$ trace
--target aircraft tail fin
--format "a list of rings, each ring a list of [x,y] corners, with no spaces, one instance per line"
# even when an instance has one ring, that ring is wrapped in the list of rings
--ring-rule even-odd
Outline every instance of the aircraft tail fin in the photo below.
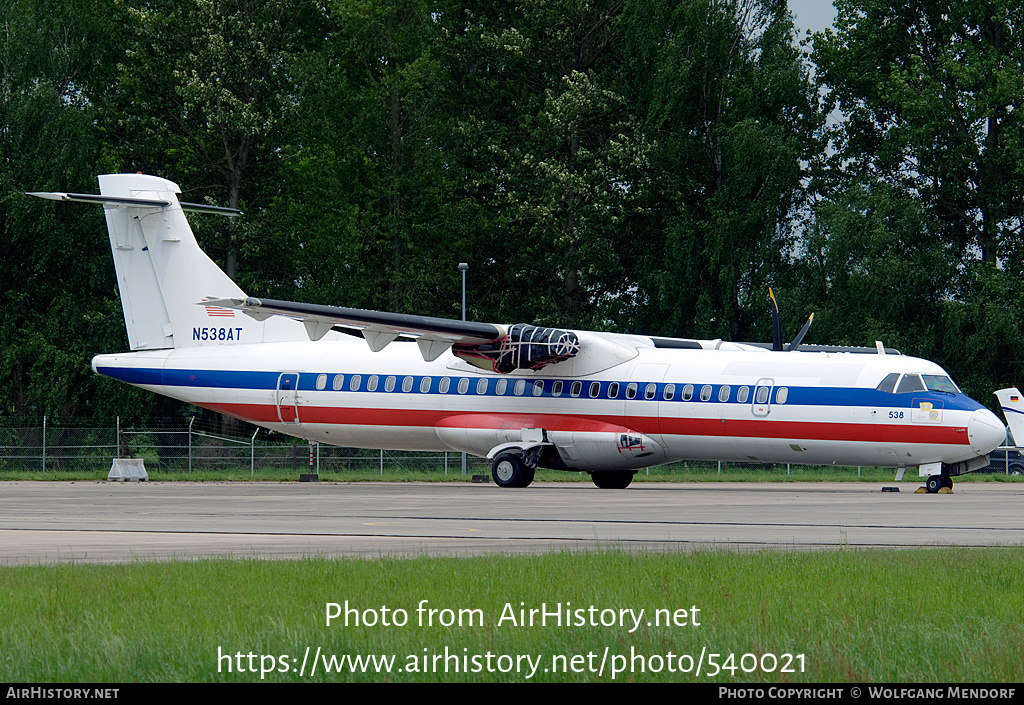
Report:
[[[156,176],[137,174],[99,175],[100,194],[30,193],[42,198],[103,204],[129,342],[131,350],[148,350],[209,345],[262,342],[268,339],[300,339],[305,337],[301,326],[289,319],[269,324],[232,309],[202,303],[212,299],[245,298],[245,294],[201,249],[185,216],[185,211],[233,215],[239,215],[237,210],[178,201],[178,184]],[[267,335],[268,328],[274,328],[273,335]]]
[[[1015,387],[1014,387],[995,391],[1015,444],[1018,446],[1024,442],[1024,395]]]

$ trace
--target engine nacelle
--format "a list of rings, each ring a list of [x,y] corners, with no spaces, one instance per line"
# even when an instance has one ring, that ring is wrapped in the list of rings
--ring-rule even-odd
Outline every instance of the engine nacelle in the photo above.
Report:
[[[558,458],[552,458],[546,451],[541,466],[573,470],[621,470],[643,468],[666,462],[664,449],[649,436],[626,427],[587,420],[580,423],[581,428],[573,430],[548,430],[532,424],[534,418],[477,414],[451,416],[437,423],[435,430],[439,438],[451,448],[480,456],[493,457],[500,451],[508,449],[523,450],[542,445],[557,453]]]
[[[547,437],[554,445],[566,466],[572,469],[585,470],[610,470],[633,469],[652,466],[665,462],[665,454],[661,446],[647,435],[624,427],[599,431],[548,431]]]

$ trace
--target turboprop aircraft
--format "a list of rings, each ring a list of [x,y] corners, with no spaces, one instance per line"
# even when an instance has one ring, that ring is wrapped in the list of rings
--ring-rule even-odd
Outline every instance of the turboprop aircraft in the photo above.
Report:
[[[598,488],[626,488],[639,468],[688,459],[775,463],[860,465],[918,469],[930,493],[951,486],[953,477],[987,465],[987,453],[1002,443],[1006,430],[994,414],[963,394],[937,364],[883,348],[844,348],[802,345],[803,333],[783,350],[777,326],[773,346],[471,322],[249,297],[200,250],[184,211],[238,215],[237,211],[178,201],[178,185],[153,175],[100,175],[100,194],[33,193],[43,198],[98,203],[104,207],[131,353],[96,355],[91,364],[97,373],[307,440],[354,447],[465,452],[491,459],[493,480],[502,487],[529,486],[537,467],[589,472]],[[363,341],[341,331],[357,331]]]

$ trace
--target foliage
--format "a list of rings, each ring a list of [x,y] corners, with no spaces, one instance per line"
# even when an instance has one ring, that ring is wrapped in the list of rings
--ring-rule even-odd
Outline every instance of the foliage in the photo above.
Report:
[[[767,286],[785,282],[796,231],[794,227],[802,197],[803,166],[820,148],[815,136],[820,119],[805,63],[793,40],[794,29],[784,2],[660,3],[651,17],[638,6],[632,6],[628,38],[634,49],[630,74],[648,77],[635,97],[646,104],[647,132],[659,145],[653,158],[645,211],[633,223],[650,234],[638,277],[644,298],[635,313],[643,328],[673,335],[752,339],[764,328]]]
[[[205,247],[254,295],[459,318],[459,262],[468,262],[468,317],[682,336],[768,340],[766,288],[776,287],[789,328],[812,309],[820,311],[808,342],[869,344],[875,339],[944,364],[978,398],[1021,375],[1024,344],[1015,328],[1024,310],[1014,282],[1024,262],[1020,215],[1024,190],[1020,101],[1024,87],[1019,7],[1004,0],[947,3],[925,0],[898,7],[875,0],[839,0],[836,29],[814,37],[813,50],[796,45],[790,13],[782,0],[566,0],[469,4],[445,0],[219,0],[90,2],[10,0],[0,12],[0,244],[9,273],[0,286],[0,368],[11,382],[0,393],[5,413],[102,416],[174,412],[174,404],[90,375],[89,356],[126,347],[100,213],[88,208],[26,202],[22,190],[93,191],[96,172],[145,170],[182,183],[190,199],[243,207],[239,222],[197,217],[192,223]],[[843,112],[828,129],[822,117],[834,108]]]
[[[917,199],[931,216],[941,238],[955,246],[959,261],[970,262],[979,254],[986,263],[1018,247],[1024,191],[1024,162],[1020,161],[1024,121],[1020,111],[1024,88],[1024,46],[1019,33],[1024,11],[1018,2],[979,0],[951,4],[931,1],[897,4],[873,0],[838,0],[836,28],[816,36],[814,56],[820,81],[830,92],[831,106],[840,108],[849,117],[836,130],[838,157],[849,161],[839,168],[873,174]]]
[[[986,400],[993,389],[1015,383],[1024,371],[1018,323],[1024,313],[1015,285],[1022,265],[1021,214],[1024,196],[1024,121],[1021,110],[1024,99],[1024,43],[1018,30],[1024,17],[1019,3],[981,0],[949,4],[929,0],[899,5],[872,0],[837,0],[836,29],[815,35],[813,56],[820,86],[828,95],[828,109],[840,109],[845,117],[831,131],[835,152],[818,173],[822,199],[805,261],[815,303],[839,314],[834,320],[852,332],[884,334],[886,342],[946,365],[970,394]]]

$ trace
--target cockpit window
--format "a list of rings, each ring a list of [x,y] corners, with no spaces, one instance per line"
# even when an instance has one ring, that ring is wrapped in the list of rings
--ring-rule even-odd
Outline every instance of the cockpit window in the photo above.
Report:
[[[893,393],[897,382],[901,374],[893,372],[887,375],[879,384],[876,388],[879,391],[887,393]]]
[[[959,391],[950,378],[944,375],[922,375],[924,383],[929,391],[934,391],[955,394]]]
[[[902,378],[897,388],[896,393],[900,394],[925,391],[925,387],[921,380],[920,375],[916,374],[905,374]]]

